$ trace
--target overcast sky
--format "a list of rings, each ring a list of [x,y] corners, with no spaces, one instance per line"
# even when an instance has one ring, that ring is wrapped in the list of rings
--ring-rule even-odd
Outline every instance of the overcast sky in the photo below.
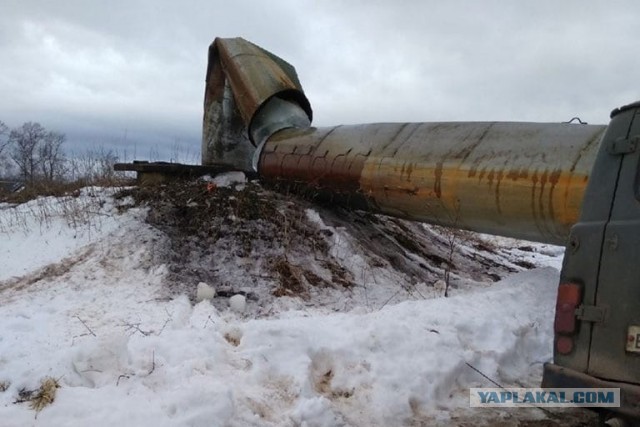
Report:
[[[199,161],[203,96],[208,46],[216,36],[246,38],[294,64],[314,111],[315,126],[360,122],[461,120],[564,121],[576,115],[591,123],[607,123],[611,108],[640,99],[640,16],[638,0],[620,1],[399,1],[326,1],[168,0],[54,1],[2,0],[0,7],[0,119],[13,128],[27,121],[38,121],[49,129],[67,133],[70,148],[106,144],[131,157],[148,158],[155,149],[165,161],[173,156],[171,147],[178,143],[186,156]]]

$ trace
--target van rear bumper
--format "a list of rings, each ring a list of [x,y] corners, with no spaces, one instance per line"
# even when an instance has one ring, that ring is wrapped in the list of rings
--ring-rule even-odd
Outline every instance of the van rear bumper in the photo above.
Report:
[[[640,419],[640,386],[633,384],[602,380],[577,371],[550,363],[544,364],[544,371],[542,385],[543,388],[620,388],[621,402],[620,408],[606,408],[616,412],[634,418]]]

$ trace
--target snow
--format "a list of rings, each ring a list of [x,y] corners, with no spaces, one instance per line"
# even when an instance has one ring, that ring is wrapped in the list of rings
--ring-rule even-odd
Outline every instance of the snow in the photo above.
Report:
[[[82,189],[81,194],[76,197],[72,196],[62,198],[44,197],[13,207],[6,204],[0,206],[0,259],[5,260],[0,271],[0,280],[23,275],[33,270],[59,261],[67,255],[85,246],[91,241],[113,230],[117,226],[117,222],[113,217],[104,215],[113,208],[109,194],[115,190],[100,190],[93,187]]]
[[[203,282],[199,282],[197,286],[196,293],[196,301],[199,302],[206,300],[212,300],[215,296],[215,289],[207,284]]]
[[[245,312],[246,308],[246,298],[244,295],[238,294],[233,296],[229,299],[229,305],[232,311],[236,312],[237,313],[241,313]]]
[[[144,222],[146,211],[138,208],[118,209],[131,201],[112,198],[113,190],[85,189],[75,202],[87,212],[75,222],[65,217],[66,199],[39,199],[20,206],[2,206],[0,214],[0,380],[11,384],[0,396],[1,426],[84,426],[301,426],[449,424],[460,417],[475,415],[468,406],[468,387],[492,386],[470,366],[506,386],[539,386],[542,364],[552,358],[552,327],[558,272],[553,266],[519,272],[491,285],[464,288],[445,299],[437,291],[423,298],[385,304],[362,305],[335,312],[307,304],[304,309],[287,296],[271,308],[268,316],[234,306],[258,303],[230,298],[226,307],[206,300],[193,304],[187,295],[167,296],[163,284],[169,273],[162,256],[168,245],[167,236]],[[57,378],[61,386],[53,403],[37,414],[24,403],[14,404],[20,390],[36,388],[44,376]],[[351,242],[345,231],[332,227],[334,257],[349,257],[351,272],[357,275],[365,257]],[[505,241],[503,249],[517,251],[544,264],[559,265],[563,250],[528,243],[524,251]],[[321,227],[330,227],[311,209],[306,215]],[[50,219],[40,220],[45,205]],[[190,284],[195,294],[198,282]]]
[[[234,172],[228,172],[217,175],[214,177],[206,176],[201,179],[206,182],[210,182],[214,184],[218,187],[232,187],[241,188],[241,186],[247,182],[244,172],[232,171]]]

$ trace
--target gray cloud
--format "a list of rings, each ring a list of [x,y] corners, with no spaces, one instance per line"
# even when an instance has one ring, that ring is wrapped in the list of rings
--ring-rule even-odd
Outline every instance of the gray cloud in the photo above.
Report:
[[[135,145],[141,158],[156,144],[163,150],[178,143],[196,152],[199,148],[207,48],[215,36],[242,36],[278,54],[296,66],[313,107],[317,125],[379,121],[482,120],[562,121],[577,115],[590,122],[606,123],[610,109],[640,98],[634,79],[639,67],[640,27],[634,1],[606,2],[406,1],[207,1],[176,2],[167,0],[91,2],[81,1],[4,1],[0,18],[0,119],[14,126],[32,119],[67,134],[74,144],[130,145]]]
[[[638,16],[631,3],[525,2],[486,1],[480,2],[408,2],[375,2],[350,2],[338,28],[348,28],[350,35],[344,40],[352,55],[342,71],[342,83],[352,91],[339,109],[355,111],[358,103],[373,120],[526,120],[557,121],[568,115],[578,114],[593,122],[606,122],[609,109],[638,98],[638,89],[629,83],[640,62],[631,52],[637,51],[640,43],[640,29],[636,24]],[[339,49],[328,62],[337,63],[344,50]],[[339,99],[329,85],[328,98]],[[337,115],[352,117],[352,113],[342,110]]]

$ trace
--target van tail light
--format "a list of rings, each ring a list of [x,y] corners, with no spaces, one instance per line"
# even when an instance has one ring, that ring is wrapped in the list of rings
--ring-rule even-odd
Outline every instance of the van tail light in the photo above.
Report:
[[[556,340],[556,349],[559,353],[564,355],[568,354],[572,351],[574,346],[574,342],[573,337],[560,335]]]
[[[559,285],[557,300],[554,327],[555,333],[571,334],[575,332],[576,328],[576,316],[575,312],[581,301],[581,288],[578,284],[572,283],[563,283]]]
[[[575,333],[577,328],[576,310],[580,304],[582,297],[582,288],[579,284],[573,283],[563,283],[559,284],[555,316],[554,329],[556,335],[556,350],[562,354],[569,354],[573,349],[573,339],[567,335],[571,335]]]

